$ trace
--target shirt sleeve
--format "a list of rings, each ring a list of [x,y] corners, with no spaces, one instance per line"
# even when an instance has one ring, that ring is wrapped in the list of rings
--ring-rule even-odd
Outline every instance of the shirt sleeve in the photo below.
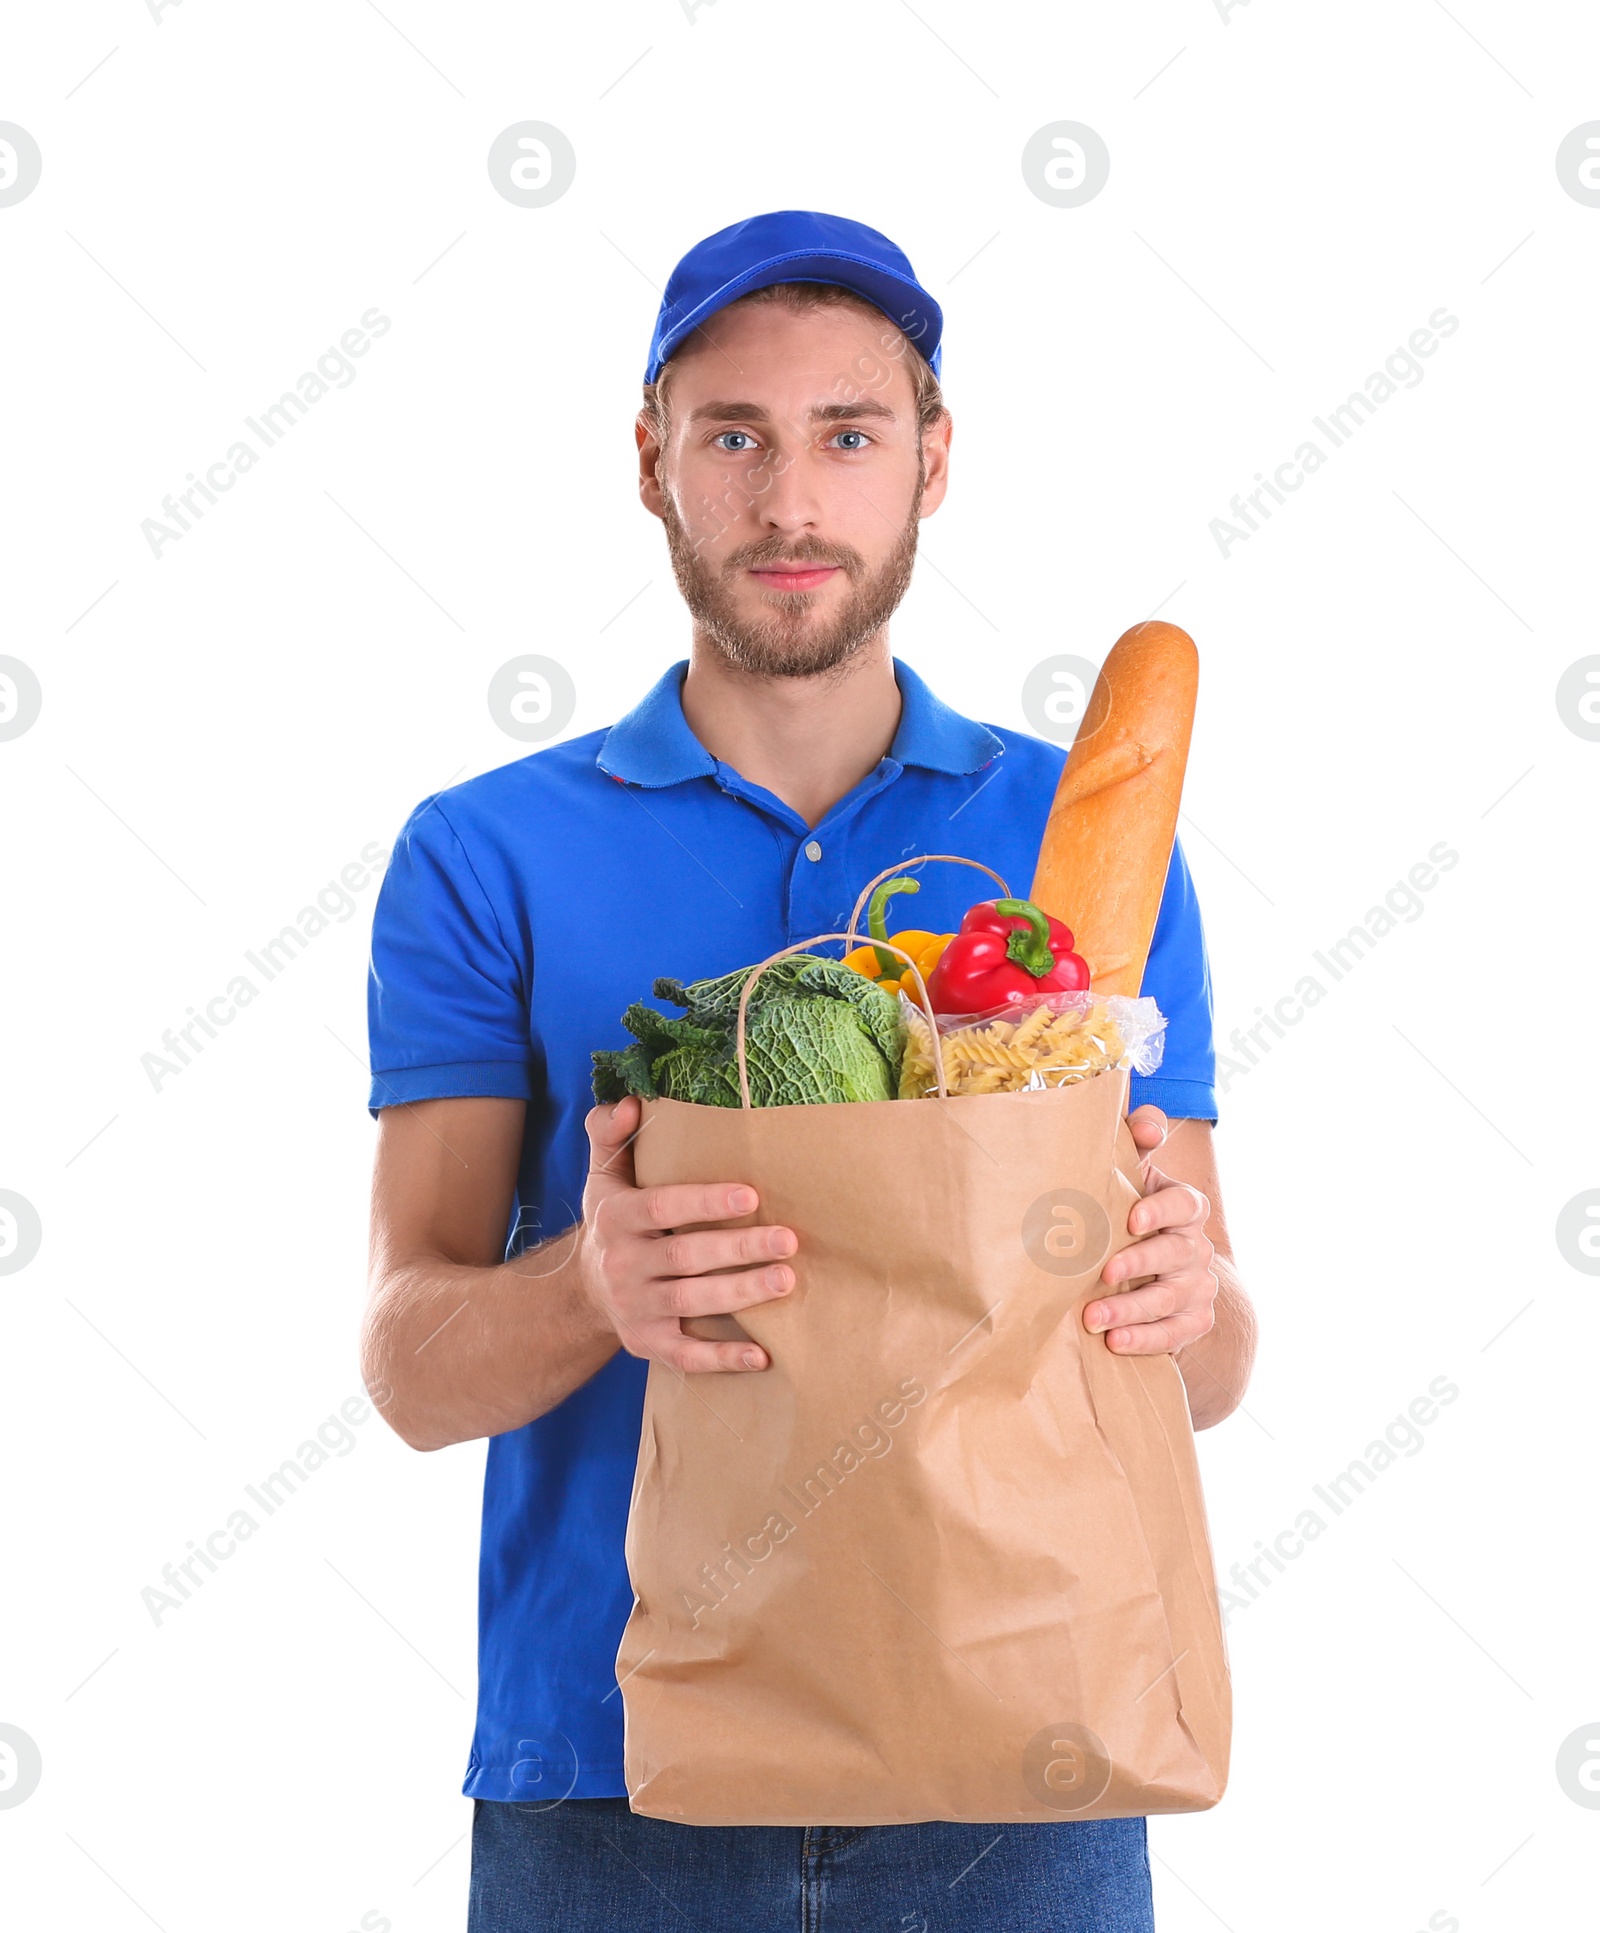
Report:
[[[496,911],[437,795],[417,808],[399,835],[376,905],[372,937],[368,1004],[371,1077],[369,1111],[425,1099],[481,1096],[533,1099],[529,1021],[529,969],[506,942]]]
[[[1179,842],[1175,843],[1140,993],[1154,998],[1167,1021],[1161,1066],[1150,1076],[1130,1076],[1130,1108],[1152,1102],[1173,1119],[1217,1120],[1212,988],[1202,923],[1192,880]]]

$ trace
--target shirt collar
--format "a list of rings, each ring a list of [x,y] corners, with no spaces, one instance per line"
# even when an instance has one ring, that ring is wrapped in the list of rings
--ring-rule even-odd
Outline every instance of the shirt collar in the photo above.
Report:
[[[902,714],[889,756],[903,765],[913,765],[955,776],[963,776],[979,771],[1004,751],[1004,742],[984,725],[963,715],[941,701],[911,668],[896,658],[893,669],[902,695]]]
[[[625,782],[656,788],[717,774],[717,762],[693,734],[682,711],[681,690],[688,659],[671,666],[637,705],[606,733],[595,759],[601,770]],[[913,765],[955,776],[973,774],[1005,749],[999,736],[944,704],[903,661],[894,659],[894,673],[902,696],[902,714],[888,757],[902,766]]]

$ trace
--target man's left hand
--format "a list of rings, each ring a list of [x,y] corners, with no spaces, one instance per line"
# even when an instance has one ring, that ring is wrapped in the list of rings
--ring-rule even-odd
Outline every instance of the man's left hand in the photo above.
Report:
[[[1150,1157],[1167,1139],[1168,1121],[1161,1109],[1147,1104],[1128,1116],[1129,1129],[1140,1152],[1147,1193],[1130,1209],[1128,1227],[1135,1240],[1108,1260],[1100,1278],[1109,1290],[1138,1277],[1154,1277],[1142,1287],[1088,1303],[1083,1314],[1086,1328],[1105,1333],[1108,1348],[1122,1354],[1157,1354],[1177,1351],[1212,1330],[1219,1283],[1213,1268],[1214,1248],[1205,1231],[1212,1205],[1198,1188],[1163,1174]]]

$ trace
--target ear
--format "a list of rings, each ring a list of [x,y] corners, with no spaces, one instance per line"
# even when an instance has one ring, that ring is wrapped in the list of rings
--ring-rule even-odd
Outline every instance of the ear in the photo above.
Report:
[[[954,422],[947,410],[937,423],[923,434],[922,447],[925,470],[925,482],[919,514],[923,519],[934,513],[943,501],[948,486],[950,450]]]
[[[658,472],[663,453],[651,420],[645,412],[641,411],[636,421],[636,441],[639,457],[639,488],[641,501],[645,508],[659,518],[663,515],[663,486]]]

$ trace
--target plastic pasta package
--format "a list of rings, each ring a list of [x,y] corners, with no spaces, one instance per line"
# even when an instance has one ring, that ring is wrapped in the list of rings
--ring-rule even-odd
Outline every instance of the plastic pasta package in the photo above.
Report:
[[[973,1015],[935,1015],[950,1096],[1031,1091],[1070,1085],[1114,1069],[1149,1074],[1161,1064],[1165,1021],[1153,997],[1101,996],[1092,990],[1051,994]],[[909,1099],[937,1095],[938,1087],[927,1013],[902,990],[900,1001],[907,1035],[898,1098]]]

